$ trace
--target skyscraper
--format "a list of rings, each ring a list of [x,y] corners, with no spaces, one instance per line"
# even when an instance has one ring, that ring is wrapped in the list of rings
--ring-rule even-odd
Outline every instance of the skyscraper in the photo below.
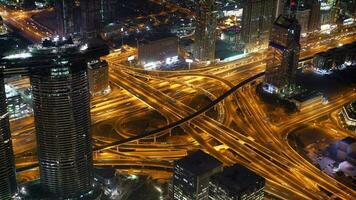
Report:
[[[69,43],[58,46],[47,41],[43,46],[33,49],[32,54],[32,59],[37,61],[38,65],[30,68],[30,81],[32,86],[33,100],[33,105],[37,138],[38,155],[40,170],[40,178],[43,189],[55,197],[68,198],[75,198],[87,194],[93,190],[92,157],[90,126],[90,104],[87,71],[87,65],[85,55],[82,55],[78,46],[74,46]],[[44,55],[52,57],[51,62],[41,59]]]
[[[274,22],[270,39],[268,57],[265,80],[265,88],[267,91],[282,94],[283,96],[288,95],[292,93],[295,85],[295,77],[298,65],[300,49],[300,34],[301,28],[295,16],[296,9],[292,6],[292,11],[290,16],[285,15],[280,17]]]
[[[275,4],[274,9],[275,9],[274,14],[274,20],[278,18],[278,17],[284,13],[285,5],[287,0],[275,0]]]
[[[117,12],[118,0],[101,0],[102,9],[101,7],[102,22],[104,23],[104,25],[112,22],[118,18]]]
[[[310,12],[308,28],[308,31],[311,32],[320,30],[321,26],[321,13],[320,6],[321,6],[319,1],[317,0],[310,0],[309,2]]]
[[[104,25],[113,21],[117,18],[116,11],[117,4],[117,0],[55,0],[55,6],[57,22],[58,27],[57,30],[57,34],[62,37],[76,34],[80,34],[86,38],[92,38],[97,37]]]
[[[12,196],[16,191],[17,187],[16,180],[14,160],[12,146],[11,135],[9,125],[9,118],[6,105],[6,95],[4,85],[4,76],[2,70],[0,73],[0,132],[0,200],[10,200]]]
[[[242,29],[241,38],[245,45],[246,52],[252,52],[258,50],[263,49],[268,47],[268,42],[270,31],[275,15],[275,3],[268,0],[245,0],[243,3]]]
[[[37,148],[40,172],[40,182],[43,190],[40,194],[45,195],[44,199],[65,199],[69,198],[76,199],[80,197],[90,197],[94,194],[92,165],[92,151],[90,129],[90,118],[89,87],[87,73],[87,64],[89,60],[97,59],[101,56],[108,54],[108,46],[98,43],[84,44],[78,41],[73,42],[71,38],[63,39],[56,38],[54,41],[46,40],[41,44],[30,46],[28,52],[6,56],[0,59],[0,63],[5,76],[20,75],[30,76],[37,142]],[[12,190],[16,185],[12,185],[12,176],[13,166],[11,169],[11,142],[9,141],[8,124],[6,124],[6,108],[1,108],[2,115],[1,122],[1,135],[5,140],[0,146],[0,181],[0,191]],[[0,91],[1,102],[5,102],[4,94]],[[1,163],[6,161],[5,165]]]
[[[57,34],[62,37],[72,35],[80,32],[80,4],[79,0],[55,0],[55,7],[57,26]]]
[[[175,162],[174,167],[173,182],[172,180],[173,188],[173,200],[206,200],[208,197],[209,180],[212,175],[222,171],[222,163],[217,160],[209,155],[200,150],[199,150]]]
[[[213,61],[215,58],[215,46],[216,38],[217,16],[217,9],[214,0],[199,0],[197,4],[196,19],[195,42],[194,52],[194,56],[197,60],[202,61]]]
[[[311,10],[308,8],[304,6],[303,7],[299,7],[297,11],[296,12],[296,18],[301,27],[301,33],[307,33],[309,30],[309,26]]]
[[[81,19],[82,27],[81,31],[84,37],[91,38],[92,38],[96,37],[103,26],[102,19],[103,19],[102,14],[102,0],[87,0],[85,1],[81,1],[81,7],[80,5],[81,13]]]

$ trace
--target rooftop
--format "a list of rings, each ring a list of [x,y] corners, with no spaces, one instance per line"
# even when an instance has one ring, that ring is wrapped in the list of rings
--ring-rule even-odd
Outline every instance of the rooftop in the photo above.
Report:
[[[233,194],[239,194],[247,190],[253,190],[262,188],[265,184],[265,179],[242,165],[236,164],[236,165],[224,169],[223,172],[219,173],[211,177],[212,182],[216,183],[220,186],[224,188],[229,192]]]
[[[348,136],[349,137],[346,137],[340,141],[343,142],[347,144],[352,144],[356,142],[356,139],[352,137]]]
[[[199,175],[205,173],[205,172],[213,169],[222,165],[222,163],[213,157],[207,154],[200,150],[196,151],[197,152],[192,153],[185,157],[181,159],[176,161],[175,164],[190,172],[195,175]]]
[[[345,106],[345,108],[349,117],[353,119],[356,119],[356,100],[351,103]]]
[[[274,23],[274,25],[280,26],[286,28],[290,28],[292,25],[297,24],[298,24],[298,21],[296,19],[290,18],[285,17],[287,16],[280,15]]]
[[[313,98],[321,96],[322,94],[319,92],[311,90],[306,90],[308,91],[303,92],[292,97],[292,99],[293,99],[300,102],[304,102],[308,100],[313,99]]]
[[[148,35],[144,35],[146,36],[141,40],[138,42],[141,44],[149,43],[153,42],[157,42],[158,41],[163,42],[167,40],[174,40],[172,39],[178,40],[178,38],[172,34],[170,33],[166,33],[160,32],[158,33],[153,33]]]

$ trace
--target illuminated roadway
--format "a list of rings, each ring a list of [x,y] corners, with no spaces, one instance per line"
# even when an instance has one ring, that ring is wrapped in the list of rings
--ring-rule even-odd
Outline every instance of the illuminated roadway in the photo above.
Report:
[[[200,116],[204,118],[199,122],[193,123],[190,120],[190,124],[198,127],[211,135],[216,139],[227,145],[238,153],[245,152],[251,153],[251,150],[259,151],[261,153],[269,154],[270,158],[267,159],[257,154],[254,156],[258,159],[252,161],[249,165],[253,165],[264,160],[268,163],[263,163],[263,166],[270,165],[268,166],[273,166],[275,162],[281,162],[281,160],[285,161],[284,165],[287,170],[284,174],[283,172],[281,179],[292,172],[301,174],[306,177],[311,177],[315,175],[313,173],[309,173],[303,169],[298,169],[297,165],[294,166],[282,157],[280,157],[267,149],[263,148],[263,147],[245,139],[241,142],[231,143],[235,140],[232,136],[237,136],[238,134],[228,128],[223,126],[217,122],[214,122],[211,118]],[[156,109],[162,112],[170,112],[171,115],[178,115],[178,117],[183,118],[188,115],[189,111],[184,112],[184,106],[186,110],[187,107],[171,99],[168,96],[156,91],[137,79],[124,74],[124,73],[117,71],[116,72],[121,79],[113,77],[112,81],[118,81],[120,86],[128,90],[137,97],[149,104]],[[348,188],[333,187],[333,186],[324,181],[325,185],[320,183],[324,180],[320,180],[319,184],[320,184],[327,190],[335,192],[337,196],[347,199],[353,191],[348,190]],[[311,193],[311,187],[307,191],[304,185],[301,189],[304,194],[310,193],[309,195],[319,195],[315,193]],[[244,143],[249,143],[258,146],[251,149],[245,149]],[[285,181],[292,185],[292,188],[298,188],[298,185],[295,185],[296,182],[290,182],[293,177],[289,177],[289,179]],[[286,169],[277,165],[276,165],[277,168],[276,173]],[[131,85],[135,85],[135,88],[127,89]],[[318,180],[320,176],[315,176],[313,180]],[[140,92],[137,88],[141,87],[143,87]],[[224,131],[231,132],[224,135]],[[195,112],[194,110],[190,110],[191,114]],[[238,148],[236,144],[242,144]],[[273,158],[274,162],[268,160]],[[294,167],[298,170],[292,171]],[[246,156],[247,160],[251,156]],[[178,108],[179,104],[183,107]],[[288,167],[292,167],[292,169],[288,169]],[[173,102],[171,105],[168,103]]]
[[[94,147],[96,164],[101,165],[118,165],[147,166],[163,168],[171,168],[171,163],[169,157],[176,158],[186,155],[186,148],[181,149],[175,149],[175,145],[170,146],[172,152],[163,153],[168,147],[160,143],[156,146],[152,143],[145,145],[126,142],[133,141],[168,130],[180,125],[188,133],[209,153],[228,165],[238,162],[247,166],[267,178],[267,191],[272,194],[283,199],[325,199],[330,198],[320,191],[319,186],[333,194],[333,197],[338,197],[344,199],[352,199],[356,192],[323,173],[295,152],[285,139],[287,132],[285,130],[293,128],[297,123],[307,123],[316,119],[337,109],[346,102],[355,97],[354,91],[344,91],[343,96],[330,98],[328,105],[315,105],[314,109],[308,109],[278,124],[273,124],[266,120],[266,115],[254,93],[253,88],[248,85],[252,81],[257,81],[263,74],[265,59],[264,52],[249,55],[239,60],[210,66],[203,69],[195,69],[183,71],[147,71],[121,65],[127,54],[134,53],[136,50],[130,50],[126,55],[114,54],[108,57],[111,70],[110,77],[113,84],[121,87],[125,90],[114,91],[112,97],[94,99],[93,116],[94,121],[103,121],[113,116],[127,113],[139,107],[143,113],[147,108],[159,111],[170,122],[167,126],[116,142],[99,138],[95,138],[102,146]],[[202,85],[202,92],[210,96],[213,101],[209,106],[197,111],[184,104],[180,103],[181,99],[175,99],[161,92],[167,86],[156,84],[149,85],[143,80],[135,76],[154,80],[172,83],[176,82],[187,83],[174,89],[179,90],[190,85]],[[1,12],[7,22],[20,29],[36,40],[46,35],[31,26],[26,25],[31,13],[9,12],[5,8],[1,8]],[[317,53],[336,46],[340,43],[351,43],[354,39],[353,35],[347,35],[335,40],[325,39],[325,42],[305,50],[301,53],[301,58],[310,57]],[[205,115],[206,111],[215,106],[219,102],[223,102],[225,115],[223,120],[215,120]],[[206,141],[207,136],[211,137],[227,146],[231,154],[223,154],[210,143]],[[236,131],[228,126],[233,120],[239,125],[244,121],[255,126],[241,127],[242,131]],[[26,144],[33,144],[33,137],[23,139],[19,133],[19,141],[14,141],[27,149]],[[201,80],[215,80],[217,87],[223,90],[218,91]],[[127,148],[135,151],[127,153],[116,151],[120,148]],[[237,106],[241,108],[243,116],[237,116],[236,111]],[[31,126],[24,122],[26,132],[31,131]],[[230,88],[234,88],[218,98],[216,94],[221,94]],[[24,161],[20,166],[27,166]],[[26,151],[20,148],[17,152]],[[158,154],[165,154],[159,158]],[[145,162],[146,158],[153,158]],[[229,101],[224,99],[229,96]],[[117,97],[122,98],[119,102]],[[142,102],[137,102],[138,98]],[[233,92],[238,89],[237,93]]]

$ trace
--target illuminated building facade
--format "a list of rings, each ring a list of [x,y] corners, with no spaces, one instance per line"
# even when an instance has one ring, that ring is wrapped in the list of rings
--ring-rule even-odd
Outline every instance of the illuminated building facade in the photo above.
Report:
[[[217,8],[214,0],[199,0],[197,4],[196,19],[195,39],[194,56],[197,60],[205,62],[208,61],[214,61],[215,57],[216,32],[217,24]]]
[[[342,109],[341,115],[345,124],[346,124],[350,130],[356,131],[356,101],[353,101],[352,103],[345,105]]]
[[[284,96],[289,95],[293,92],[295,85],[295,78],[298,65],[300,49],[300,34],[301,28],[294,14],[289,15],[281,16],[274,22],[271,35],[269,46],[268,60],[267,63],[265,79],[265,90],[274,93],[278,93]]]
[[[89,83],[90,93],[92,96],[96,96],[106,94],[110,91],[109,81],[108,68],[108,64],[106,61],[102,60],[93,60],[88,63],[88,73]]]
[[[177,200],[204,200],[208,199],[209,187],[209,180],[211,176],[217,173],[222,171],[223,166],[222,163],[217,160],[209,155],[205,153],[199,150],[175,162],[174,167],[174,171],[172,184],[173,190],[173,195],[172,199]]]
[[[57,198],[64,199],[71,198],[76,199],[87,197],[92,195],[94,189],[93,185],[94,181],[93,177],[92,148],[90,130],[90,100],[88,79],[87,72],[87,64],[88,60],[98,59],[100,56],[108,54],[108,48],[104,45],[91,45],[74,42],[70,39],[66,40],[60,40],[58,39],[53,41],[45,40],[42,45],[35,45],[30,47],[28,52],[17,54],[7,56],[1,59],[1,65],[5,66],[5,75],[29,75],[32,88],[33,102],[38,154],[41,187],[49,199]]]
[[[138,59],[140,64],[147,68],[148,67],[153,67],[163,64],[171,64],[169,63],[178,61],[178,38],[176,37],[167,37],[165,38],[155,38],[149,39],[139,43],[138,52]]]
[[[63,198],[77,197],[91,191],[93,182],[92,167],[92,157],[90,127],[90,101],[85,59],[73,61],[63,56],[49,67],[43,68],[39,67],[31,70],[31,82],[33,93],[33,106],[35,118],[35,124],[37,135],[38,156],[40,168],[40,173],[41,183],[44,189],[55,196],[65,197]]]
[[[7,34],[7,29],[6,25],[5,25],[3,20],[1,16],[0,17],[0,36],[6,34]]]
[[[7,100],[7,106],[9,114],[10,119],[17,119],[22,118],[28,115],[28,114],[32,113],[32,106],[31,108],[32,103],[27,100],[26,97],[25,93],[29,92],[27,91],[19,92],[17,89],[10,84],[5,84],[5,89]]]
[[[242,165],[236,164],[236,165],[224,169],[223,172],[214,175],[210,178],[209,195],[209,200],[264,200],[264,195],[265,179]]]
[[[242,27],[241,38],[245,46],[245,51],[250,52],[256,51],[262,49],[266,49],[268,46],[268,42],[272,23],[275,17],[275,3],[268,0],[245,0],[243,6]]]
[[[12,146],[11,136],[9,124],[9,118],[7,110],[6,101],[6,96],[4,84],[4,76],[2,72],[0,74],[0,116],[1,114],[0,123],[0,200],[10,200],[14,193],[16,192],[17,188],[14,162]]]
[[[317,72],[321,74],[328,74],[332,72],[333,70],[342,69],[352,66],[356,66],[356,42],[336,48],[328,50],[328,51],[316,54],[313,59],[313,69]]]

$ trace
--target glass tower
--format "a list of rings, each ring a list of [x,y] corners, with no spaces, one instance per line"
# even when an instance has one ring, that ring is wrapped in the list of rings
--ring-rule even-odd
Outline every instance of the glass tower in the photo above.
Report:
[[[11,197],[15,192],[17,188],[16,181],[15,169],[13,153],[12,146],[11,135],[9,127],[9,118],[7,110],[6,101],[6,95],[4,85],[4,76],[2,70],[0,73],[0,200],[7,200],[11,199]]]

